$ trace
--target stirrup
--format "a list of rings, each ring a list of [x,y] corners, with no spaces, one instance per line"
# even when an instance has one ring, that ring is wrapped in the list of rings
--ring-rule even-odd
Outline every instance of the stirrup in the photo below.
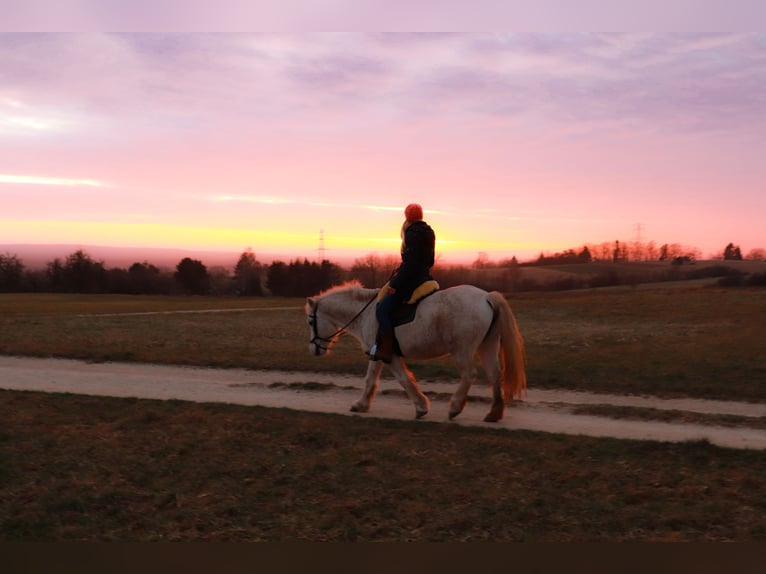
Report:
[[[377,357],[378,345],[375,343],[368,353],[370,361],[381,361],[386,364],[391,364],[393,357],[393,352],[391,356],[379,357],[378,355]]]

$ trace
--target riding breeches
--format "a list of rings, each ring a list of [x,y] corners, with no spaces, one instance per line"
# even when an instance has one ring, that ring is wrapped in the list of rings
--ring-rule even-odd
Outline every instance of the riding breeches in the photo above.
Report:
[[[386,294],[376,307],[376,317],[377,317],[380,329],[387,332],[393,332],[392,316],[393,310],[403,302],[403,298],[399,291],[392,294]]]

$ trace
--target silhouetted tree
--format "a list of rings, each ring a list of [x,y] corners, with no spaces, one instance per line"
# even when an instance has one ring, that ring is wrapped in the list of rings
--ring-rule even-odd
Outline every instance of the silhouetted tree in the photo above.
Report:
[[[120,268],[111,268],[106,270],[107,282],[107,291],[110,293],[131,294],[135,293],[129,273],[126,269]]]
[[[481,269],[488,268],[492,266],[489,256],[486,252],[478,252],[477,257],[471,266],[475,269]]]
[[[46,264],[46,276],[49,287],[53,292],[64,291],[63,282],[64,284],[63,271],[63,266],[62,262],[59,258],[55,258]]]
[[[268,269],[267,276],[267,286],[272,295],[285,295],[289,290],[289,277],[287,264],[281,261],[273,261]]]
[[[292,297],[303,297],[313,295],[341,281],[342,271],[340,267],[326,260],[319,264],[315,262],[309,262],[306,258],[302,262],[296,259],[288,265],[280,261],[275,261],[268,267],[267,286],[273,295]]]
[[[547,256],[541,253],[540,255],[534,264],[542,266],[549,265],[557,265],[576,264],[590,262],[592,258],[589,250],[586,245],[579,254],[573,249],[569,249],[563,252],[558,252],[552,255]]]
[[[612,244],[609,242],[603,242],[599,244],[591,244],[587,246],[590,253],[592,257],[592,260],[607,261],[611,260],[612,256]]]
[[[50,281],[46,269],[26,269],[22,279],[22,285],[20,291],[25,292],[46,292],[51,291]]]
[[[678,266],[688,264],[694,263],[694,259],[688,255],[681,255],[673,258],[672,264]]]
[[[60,292],[91,293],[104,292],[108,290],[108,280],[106,271],[102,262],[95,262],[84,250],[78,250],[67,257],[63,263],[57,258],[47,264],[46,273],[52,290]]]
[[[658,255],[656,243],[654,241],[650,241],[646,244],[645,253],[645,257],[647,261],[654,261],[658,259]]]
[[[209,283],[210,287],[209,292],[212,295],[227,295],[235,293],[235,283],[229,269],[223,266],[213,266],[208,271]]]
[[[613,262],[617,262],[624,261],[627,256],[626,250],[624,244],[621,246],[619,240],[616,240],[614,249],[613,254]]]
[[[521,284],[522,278],[522,272],[517,259],[514,255],[507,266],[508,270],[508,286],[511,291],[515,291],[519,290]]]
[[[725,248],[723,256],[724,260],[743,260],[742,256],[741,251],[739,246],[735,246],[733,243],[729,243]]]
[[[343,274],[342,269],[338,265],[324,259],[319,266],[318,277],[318,284],[314,290],[309,294],[315,294],[320,291],[325,290],[341,282]]]
[[[243,296],[264,295],[261,284],[262,266],[257,260],[251,248],[247,248],[241,255],[235,267],[234,274],[234,278],[238,294]]]
[[[161,271],[155,265],[145,262],[134,262],[128,269],[131,293],[138,294],[167,294],[169,290],[167,283],[167,279],[163,279]]]
[[[372,288],[380,287],[387,281],[398,264],[397,259],[393,256],[382,257],[376,254],[369,254],[364,257],[355,259],[350,271],[350,278],[359,280],[365,287]]]
[[[201,295],[208,294],[210,287],[210,282],[206,266],[200,261],[186,257],[179,262],[174,277],[176,281],[183,291],[188,294]]]
[[[17,256],[6,253],[5,255],[0,255],[0,291],[5,292],[18,291],[21,287],[24,266],[22,262]]]

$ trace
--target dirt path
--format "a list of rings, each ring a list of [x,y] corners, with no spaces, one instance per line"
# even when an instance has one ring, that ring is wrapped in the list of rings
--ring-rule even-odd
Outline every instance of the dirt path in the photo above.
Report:
[[[384,380],[370,414],[354,415],[348,411],[362,390],[362,376],[310,373],[309,372],[249,371],[239,369],[192,368],[128,363],[87,363],[81,361],[0,356],[0,388],[108,396],[182,400],[268,406],[357,416],[414,419],[414,406],[398,392],[401,389],[394,381]],[[469,402],[465,410],[455,421],[447,421],[447,401],[434,397],[430,413],[423,420],[445,424],[476,425],[488,428],[528,429],[547,432],[646,440],[681,441],[705,439],[721,447],[766,449],[766,431],[745,426],[729,427],[709,425],[618,419],[574,414],[570,411],[578,405],[612,404],[692,413],[736,415],[745,417],[766,417],[766,405],[697,399],[660,399],[652,397],[617,396],[572,391],[535,390],[533,387],[525,399],[509,409],[501,423],[491,424],[481,422],[488,408],[487,402]],[[442,394],[454,391],[454,383],[422,382],[423,391]],[[470,397],[489,397],[489,391],[480,383],[471,390]]]

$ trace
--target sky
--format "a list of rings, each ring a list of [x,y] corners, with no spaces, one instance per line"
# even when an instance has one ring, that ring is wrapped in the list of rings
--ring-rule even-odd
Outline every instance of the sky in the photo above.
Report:
[[[766,246],[763,220],[766,207],[766,33],[284,33],[0,33],[0,245],[50,243],[236,251],[251,247],[256,254],[316,257],[321,237],[328,260],[398,253],[404,206],[419,202],[437,236],[437,252],[443,262],[470,262],[483,252],[492,259],[526,258],[600,242],[641,240],[694,246],[704,257],[720,254],[730,241],[747,251]]]

